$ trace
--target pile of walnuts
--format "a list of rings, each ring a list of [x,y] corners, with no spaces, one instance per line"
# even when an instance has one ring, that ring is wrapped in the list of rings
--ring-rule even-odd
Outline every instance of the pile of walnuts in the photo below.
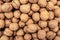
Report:
[[[0,0],[0,40],[60,40],[60,0]]]

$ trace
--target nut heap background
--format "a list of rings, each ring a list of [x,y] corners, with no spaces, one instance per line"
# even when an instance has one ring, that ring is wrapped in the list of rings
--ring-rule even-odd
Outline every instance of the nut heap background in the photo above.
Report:
[[[60,40],[60,0],[0,0],[0,40]]]

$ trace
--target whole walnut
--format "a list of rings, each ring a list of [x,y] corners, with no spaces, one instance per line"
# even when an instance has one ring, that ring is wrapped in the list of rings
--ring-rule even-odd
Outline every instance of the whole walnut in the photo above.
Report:
[[[47,21],[39,21],[39,23],[38,23],[41,28],[43,28],[47,27]]]
[[[12,23],[10,19],[5,19],[5,27],[9,27],[11,23]]]
[[[2,6],[2,11],[5,12],[10,12],[13,8],[11,4],[12,3],[4,3]]]
[[[49,18],[50,20],[54,18],[54,12],[53,11],[49,11]]]
[[[19,21],[19,27],[23,28],[25,25],[25,23],[21,21]]]
[[[49,23],[48,23],[50,28],[54,28],[58,26],[58,21],[56,20],[50,20]]]
[[[39,5],[37,4],[32,4],[31,9],[36,12],[37,11],[40,9]]]
[[[24,14],[25,13],[21,14],[20,18],[21,20],[21,21],[25,22],[28,21],[29,17],[28,14]]]
[[[38,33],[38,38],[40,39],[44,39],[46,36],[46,32],[43,30],[39,30]]]
[[[9,27],[10,30],[15,31],[19,29],[17,28],[19,28],[17,23],[11,23]]]
[[[21,29],[17,31],[17,35],[19,36],[23,36],[24,35],[24,31]]]
[[[47,34],[47,38],[50,40],[54,39],[54,38],[56,35],[57,34],[51,31],[48,31]]]
[[[49,19],[49,14],[47,10],[43,9],[41,9],[40,13],[41,11],[40,16],[41,20],[45,20],[44,21]]]
[[[32,19],[37,22],[38,21],[40,20],[40,16],[39,13],[35,13],[32,15]]]
[[[13,17],[13,12],[8,12],[4,13],[5,17],[9,19]]]
[[[20,6],[20,11],[24,13],[29,13],[30,9],[30,4],[25,4]]]
[[[38,0],[38,5],[39,3],[40,7],[46,7],[47,3],[47,0]]]
[[[26,23],[26,25],[33,24],[35,22],[31,19],[29,19]]]
[[[15,9],[19,9],[20,5],[19,0],[12,0],[12,5]]]
[[[8,36],[12,36],[13,32],[8,28],[5,28],[4,33],[4,34]]]
[[[2,36],[1,36],[0,40],[9,40],[9,37],[8,37],[4,35]]]
[[[37,26],[34,24],[29,24],[27,27],[27,31],[31,33],[33,33],[37,31]]]
[[[14,17],[19,18],[21,13],[19,10],[15,10],[17,11],[14,11]]]
[[[47,7],[46,6],[47,10],[54,10],[54,4],[52,2],[48,2]]]

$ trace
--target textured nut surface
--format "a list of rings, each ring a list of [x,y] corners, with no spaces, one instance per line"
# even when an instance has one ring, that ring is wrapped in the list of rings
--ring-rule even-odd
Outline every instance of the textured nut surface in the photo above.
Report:
[[[56,28],[54,27],[58,26],[58,21],[54,20],[50,20],[49,23],[49,27],[52,28]]]
[[[33,20],[31,19],[29,19],[26,23],[26,25],[33,24]]]
[[[5,17],[6,16],[2,13],[0,13],[0,19],[4,19]]]
[[[24,4],[28,3],[28,0],[20,0],[21,5],[22,4]]]
[[[14,12],[14,17],[19,18],[21,13],[19,12],[21,11],[17,10],[15,11]]]
[[[15,9],[19,9],[20,4],[19,1],[20,0],[14,0],[12,1],[12,5]]]
[[[32,33],[37,31],[37,26],[34,24],[29,24],[27,27],[27,31],[31,33]]]
[[[40,15],[41,20],[48,20],[49,16],[49,13],[44,9],[42,9]]]
[[[17,23],[11,23],[9,27],[11,29],[9,30],[15,31],[19,28]]]
[[[8,19],[13,17],[13,12],[7,12],[5,13],[4,13],[6,18],[8,18]]]
[[[56,35],[57,34],[51,31],[50,31],[48,32],[47,33],[47,38],[50,40],[54,39],[54,38]]]
[[[54,8],[54,4],[52,2],[48,2],[47,7],[45,7],[49,10],[53,10]]]
[[[60,37],[58,36],[56,36],[54,40],[60,40]]]
[[[50,11],[49,12],[49,19],[53,19],[54,17],[54,12]]]
[[[11,22],[11,20],[7,20],[6,18],[5,22],[5,26],[8,27],[10,26]]]
[[[35,13],[32,15],[32,19],[37,22],[38,20],[39,22],[40,18],[39,13]]]
[[[43,30],[39,30],[38,33],[38,38],[40,39],[44,39],[46,36],[46,32]]]
[[[17,35],[19,36],[23,36],[24,35],[24,31],[21,29],[17,31]]]
[[[13,39],[16,40],[24,40],[22,36],[17,36]]]
[[[25,23],[21,21],[19,21],[19,27],[22,27],[22,29],[25,25]]]
[[[31,39],[31,35],[29,34],[25,34],[24,37],[25,40],[30,40]]]
[[[20,21],[26,22],[29,18],[30,17],[26,14],[21,14],[20,19],[22,20]]]
[[[0,18],[0,28],[3,28],[4,26],[4,20],[1,20]]]
[[[12,6],[11,3],[4,3],[2,6],[2,11],[5,12],[10,12],[12,10]]]
[[[8,40],[10,39],[6,36],[2,36],[0,39],[3,40]]]
[[[30,4],[24,4],[26,5],[21,5],[20,7],[20,11],[24,13],[28,13],[30,10]]]
[[[47,27],[47,22],[45,21],[39,21],[39,25],[42,29],[43,28]]]
[[[31,9],[34,11],[38,11],[40,8],[38,4],[32,4]]]
[[[39,1],[37,0],[29,0],[30,3],[37,3]]]
[[[19,20],[17,18],[13,17],[12,19],[12,23],[13,22],[17,23]]]
[[[47,3],[47,1],[45,0],[39,0],[38,3],[41,7],[46,7]],[[43,2],[44,2],[44,3],[43,4]]]
[[[55,9],[54,13],[55,11],[55,16],[60,17],[60,8],[59,8]]]
[[[13,32],[8,28],[6,28],[4,32],[4,34],[8,36],[12,36]]]

